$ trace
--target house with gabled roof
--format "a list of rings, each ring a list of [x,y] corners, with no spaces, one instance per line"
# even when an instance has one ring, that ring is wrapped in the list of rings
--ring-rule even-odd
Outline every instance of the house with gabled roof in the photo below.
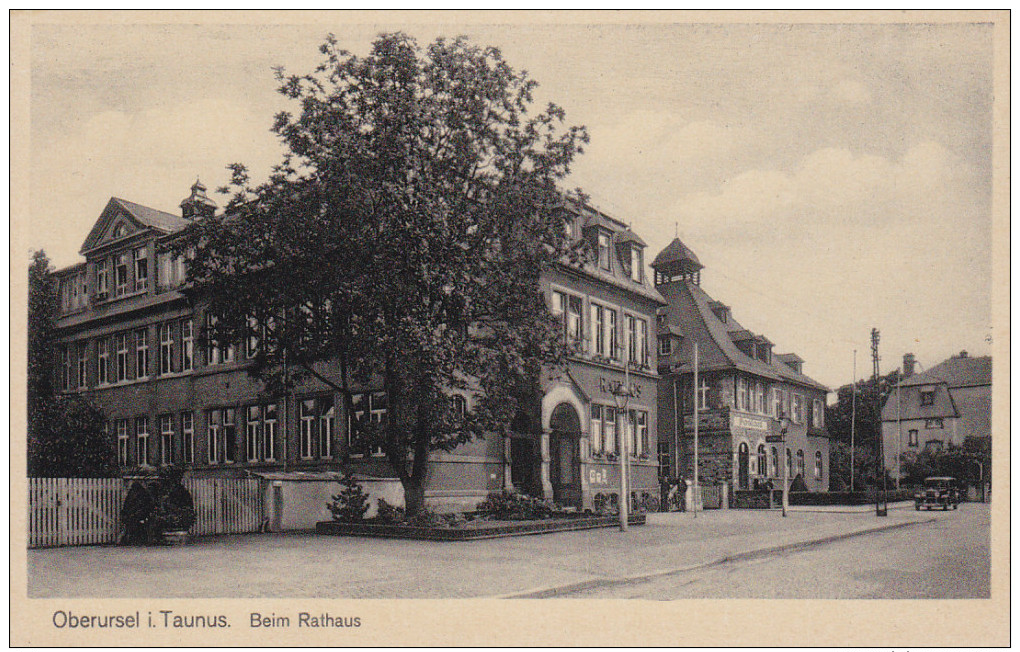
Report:
[[[338,470],[351,469],[364,476],[394,477],[382,449],[358,439],[353,420],[384,421],[387,417],[387,396],[378,385],[356,386],[349,415],[333,387],[311,377],[283,394],[272,394],[247,373],[258,338],[223,346],[201,341],[203,330],[212,322],[207,300],[188,292],[185,260],[168,245],[195,221],[215,214],[217,207],[197,180],[177,215],[111,197],[80,248],[85,261],[54,272],[59,299],[55,328],[58,391],[86,395],[104,411],[120,468],[125,474],[169,464],[184,465],[192,476],[245,477],[251,475],[300,483],[331,479]],[[583,510],[620,501],[620,458],[625,451],[629,486],[639,501],[657,497],[656,421],[657,367],[650,327],[663,300],[645,273],[644,242],[626,224],[591,207],[565,202],[564,225],[583,254],[578,261],[564,261],[540,275],[539,286],[575,351],[563,370],[550,370],[539,380],[540,390],[529,410],[522,411],[505,436],[469,442],[451,451],[435,451],[431,457],[426,498],[432,508],[474,508],[489,492],[512,488]],[[626,381],[634,388],[626,409],[616,406],[613,391]],[[339,369],[324,363],[320,373],[338,379]],[[324,511],[328,497],[306,503]],[[458,408],[471,409],[466,396]]]
[[[707,507],[733,491],[747,491],[768,483],[780,489],[784,462],[791,480],[799,476],[810,491],[828,489],[829,440],[824,421],[825,396],[830,389],[803,373],[804,360],[794,353],[774,353],[771,339],[751,331],[736,321],[729,305],[714,299],[701,287],[702,265],[692,250],[676,238],[652,261],[656,287],[668,303],[657,315],[660,381],[659,424],[661,458],[691,481],[694,461],[693,434],[695,400],[699,406],[699,476]],[[780,434],[782,416],[790,419],[785,445],[766,441],[767,436]],[[694,386],[694,346],[698,347],[698,387]]]
[[[965,350],[920,373],[913,373],[917,361],[912,353],[904,354],[903,378],[898,389],[890,394],[882,408],[882,428],[886,466],[894,474],[903,471],[897,460],[903,455],[911,455],[926,451],[944,450],[950,444],[961,445],[969,438],[991,442],[991,400],[992,360],[990,356],[971,357]]]

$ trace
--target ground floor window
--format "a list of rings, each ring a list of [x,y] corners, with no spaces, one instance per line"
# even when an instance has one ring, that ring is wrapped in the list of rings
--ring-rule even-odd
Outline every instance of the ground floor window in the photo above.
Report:
[[[908,445],[912,447],[918,447],[918,430],[914,429],[910,429],[908,433]]]
[[[174,425],[172,415],[167,414],[160,417],[160,464],[165,465],[170,465],[173,461],[173,451]]]
[[[768,469],[767,464],[767,454],[765,444],[759,444],[757,451],[758,473],[763,476],[767,474]]]
[[[248,406],[247,412],[245,440],[247,456],[248,462],[255,462],[259,460],[259,455],[261,432],[261,407],[257,405]]]
[[[194,416],[191,411],[181,412],[182,451],[184,462],[191,465],[194,461]]]
[[[797,450],[797,474],[803,478],[805,474],[805,456],[803,450]]]
[[[814,478],[817,480],[821,480],[823,476],[823,464],[822,455],[820,451],[815,453],[814,468]]]
[[[116,421],[117,442],[118,452],[118,462],[121,467],[129,465],[129,444],[128,419],[121,419]]]
[[[771,447],[771,457],[772,463],[771,470],[771,474],[774,478],[779,476],[779,456],[778,451],[776,447]]]
[[[277,438],[277,404],[269,404],[265,406],[264,415],[265,418],[264,423],[263,458],[266,461],[275,461],[276,442]]]
[[[351,395],[351,404],[352,408],[348,422],[348,445],[351,455],[359,457],[367,454],[378,457],[385,454],[382,446],[376,443],[370,443],[368,438],[363,432],[369,425],[373,431],[382,435],[382,427],[386,424],[388,411],[388,395],[384,392],[373,392],[371,393],[360,393]]]
[[[138,466],[146,466],[150,464],[149,453],[149,444],[148,417],[137,417],[135,421],[136,429],[136,445],[137,449],[136,456]]]

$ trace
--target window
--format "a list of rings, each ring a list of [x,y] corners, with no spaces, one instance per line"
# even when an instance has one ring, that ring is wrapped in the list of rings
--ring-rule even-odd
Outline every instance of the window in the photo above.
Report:
[[[254,316],[249,316],[247,320],[247,336],[245,340],[245,351],[246,357],[250,359],[256,357],[259,348],[260,332],[258,321]]]
[[[467,400],[463,395],[455,394],[450,397],[451,403],[451,408],[455,419],[463,420],[467,413]]]
[[[771,415],[777,418],[781,418],[783,414],[782,403],[782,394],[780,388],[775,387],[771,389],[772,398]]]
[[[260,406],[254,405],[248,407],[247,411],[246,430],[245,442],[248,462],[257,462],[259,457],[259,452],[262,447],[262,442],[260,441],[261,429],[261,410]]]
[[[375,392],[370,394],[352,394],[351,399],[352,411],[349,416],[348,437],[348,445],[352,456],[359,457],[363,455],[366,450],[373,456],[382,456],[386,453],[380,445],[369,445],[366,438],[359,432],[355,431],[358,426],[354,422],[360,425],[366,424],[366,414],[370,423],[380,426],[386,423],[388,408],[388,399],[385,392]]]
[[[598,253],[598,266],[602,269],[607,270],[611,270],[610,257],[610,238],[608,234],[600,232],[597,237]]]
[[[943,444],[942,440],[935,439],[931,439],[926,441],[925,452],[941,452],[943,449]]]
[[[792,455],[791,450],[787,448],[785,451],[785,471],[788,478],[792,475]]]
[[[737,378],[737,410],[748,411],[748,381],[742,377]]]
[[[159,326],[160,340],[159,374],[169,374],[174,372],[174,344],[173,323],[167,322]]]
[[[275,461],[275,456],[277,432],[277,408],[276,404],[269,404],[265,406],[264,414],[263,449],[263,459],[266,461]]]
[[[758,414],[766,414],[765,397],[765,390],[764,383],[760,381],[755,381],[755,390],[754,394],[755,398],[755,409]]]
[[[710,386],[706,378],[702,378],[696,393],[698,404],[697,409],[701,410],[708,409],[708,395],[710,391]]]
[[[97,340],[97,381],[100,386],[110,382],[109,355],[109,340],[105,338],[101,338]]]
[[[758,475],[765,476],[768,472],[766,447],[762,444],[759,444],[757,451],[757,463]]]
[[[605,338],[608,357],[613,360],[619,360],[619,351],[617,343],[617,314],[615,309],[604,308],[605,322]]]
[[[616,437],[617,425],[617,411],[615,407],[604,406],[603,411],[604,415],[603,430],[603,448],[604,452],[619,452],[619,444]]]
[[[149,373],[149,359],[148,352],[147,329],[139,329],[135,331],[136,367],[135,378],[142,378],[147,377]]]
[[[918,430],[914,429],[910,429],[908,433],[908,445],[912,447],[918,447]]]
[[[631,278],[634,282],[641,283],[643,279],[643,260],[642,251],[639,247],[632,245],[630,248],[631,259],[630,268],[631,266],[630,273]]]
[[[170,251],[157,253],[157,266],[158,282],[160,290],[164,291],[176,288],[180,286],[184,279],[184,262],[182,256],[176,255]]]
[[[644,366],[648,366],[648,352],[646,344],[647,340],[647,321],[628,314],[625,318],[627,340],[628,362],[632,362]]]
[[[822,455],[820,451],[816,451],[814,458],[814,478],[817,480],[821,480],[823,475],[823,468]]]
[[[182,321],[182,362],[181,367],[182,371],[190,371],[193,367],[194,338],[193,335],[193,320],[189,318]]]
[[[82,341],[77,343],[75,348],[76,354],[76,383],[78,388],[83,388],[87,387],[87,341]]]
[[[115,338],[117,349],[117,381],[122,382],[128,380],[129,376],[128,351],[128,334],[125,332],[116,335]]]
[[[150,464],[149,453],[149,442],[148,421],[148,417],[138,417],[135,422],[136,428],[137,464],[141,466],[146,466]]]
[[[123,467],[129,465],[129,444],[128,423],[128,419],[121,419],[116,421],[118,460],[118,464]]]
[[[313,455],[312,450],[313,442],[316,435],[316,406],[314,398],[300,402],[300,431],[301,435],[300,444],[300,455],[302,459],[311,459]]]
[[[581,342],[583,332],[582,325],[582,301],[580,297],[570,296],[568,298],[566,322],[566,330],[568,341],[575,344]]]
[[[121,253],[114,257],[114,269],[115,293],[118,297],[127,294],[128,288],[128,271],[127,254]]]
[[[942,418],[933,418],[931,419],[925,419],[925,429],[944,429],[944,423]]]
[[[216,464],[222,461],[220,449],[222,438],[222,414],[219,409],[209,410],[208,417],[208,448],[209,464]]]
[[[104,299],[108,296],[109,276],[109,260],[105,258],[97,261],[95,266],[96,280],[96,295],[97,299]]]
[[[172,464],[173,460],[173,447],[174,431],[173,416],[168,414],[160,416],[160,465],[167,465]]]
[[[225,445],[224,458],[225,463],[234,463],[236,460],[237,442],[235,416],[235,408],[224,408],[222,420],[224,447]]]
[[[797,450],[797,474],[803,478],[805,473],[805,458],[803,450]]]
[[[920,391],[920,406],[930,406],[934,405],[935,388],[928,389]]]
[[[816,428],[822,428],[824,425],[824,407],[823,402],[819,399],[813,399],[813,406],[812,425]]]
[[[631,454],[634,456],[639,456],[649,452],[648,428],[648,415],[646,411],[636,410],[638,411],[631,411],[631,421],[632,439]]]
[[[660,356],[668,356],[672,354],[672,338],[668,336],[664,336],[659,338],[659,350],[658,352]]]
[[[590,320],[591,350],[594,355],[605,356],[605,336],[603,312],[603,307],[594,303],[590,303]]]
[[[791,409],[792,414],[791,418],[796,423],[804,423],[804,413],[803,398],[801,394],[791,393],[791,400],[792,404]]]
[[[134,270],[134,292],[140,292],[148,288],[148,270],[147,247],[143,247],[133,250]]]
[[[70,389],[72,374],[71,369],[70,348],[69,344],[59,345],[58,353],[59,355],[59,381],[60,389],[66,391]]]
[[[182,450],[184,463],[191,464],[194,462],[194,416],[192,411],[181,412]]]
[[[335,407],[333,397],[329,396],[318,399],[319,424],[318,433],[319,438],[318,445],[318,453],[320,458],[327,458],[331,457],[332,451],[332,442],[334,434],[335,414]]]
[[[642,367],[649,367],[649,353],[647,344],[648,338],[648,324],[646,320],[642,319],[637,319],[638,328],[637,331],[638,339],[637,348],[639,355],[639,360]]]
[[[589,438],[590,444],[590,448],[593,453],[601,453],[603,449],[602,434],[602,423],[603,417],[602,410],[602,406],[593,403],[590,407],[591,413]]]
[[[659,478],[667,478],[672,476],[671,470],[672,466],[671,461],[671,456],[669,452],[669,444],[660,441],[657,445],[658,460]]]
[[[771,474],[774,478],[779,476],[779,456],[778,451],[776,447],[772,447],[770,451],[772,463],[771,468]]]

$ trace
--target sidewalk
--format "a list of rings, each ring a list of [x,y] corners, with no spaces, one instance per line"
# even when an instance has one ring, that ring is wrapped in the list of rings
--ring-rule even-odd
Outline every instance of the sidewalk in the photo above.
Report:
[[[71,547],[28,551],[29,597],[277,597],[398,598],[542,597],[555,595],[569,587],[616,584],[699,567],[746,556],[753,556],[894,527],[901,527],[938,519],[939,515],[898,508],[882,519],[866,513],[818,513],[792,512],[784,519],[778,511],[729,510],[691,514],[654,514],[650,521],[660,523],[632,527],[625,534],[614,528],[467,542],[432,542],[324,536],[307,533],[243,535],[201,539],[193,545],[176,548]]]

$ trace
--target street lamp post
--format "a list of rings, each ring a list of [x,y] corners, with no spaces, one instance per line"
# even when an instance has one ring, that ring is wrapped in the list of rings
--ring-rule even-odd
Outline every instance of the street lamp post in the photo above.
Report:
[[[627,416],[627,409],[631,393],[629,378],[629,373],[625,373],[627,380],[624,384],[618,384],[614,387],[612,392],[619,414],[623,414],[622,425],[617,431],[617,436],[620,443],[620,498],[619,503],[620,531],[624,532],[628,530],[629,495],[628,487],[627,466],[628,453],[627,446],[628,435],[627,428],[628,421]]]
[[[789,494],[789,468],[790,464],[789,453],[786,437],[790,423],[790,419],[784,414],[781,418],[781,433],[783,444],[782,448],[783,452],[783,482],[782,505],[782,517],[787,517]]]

